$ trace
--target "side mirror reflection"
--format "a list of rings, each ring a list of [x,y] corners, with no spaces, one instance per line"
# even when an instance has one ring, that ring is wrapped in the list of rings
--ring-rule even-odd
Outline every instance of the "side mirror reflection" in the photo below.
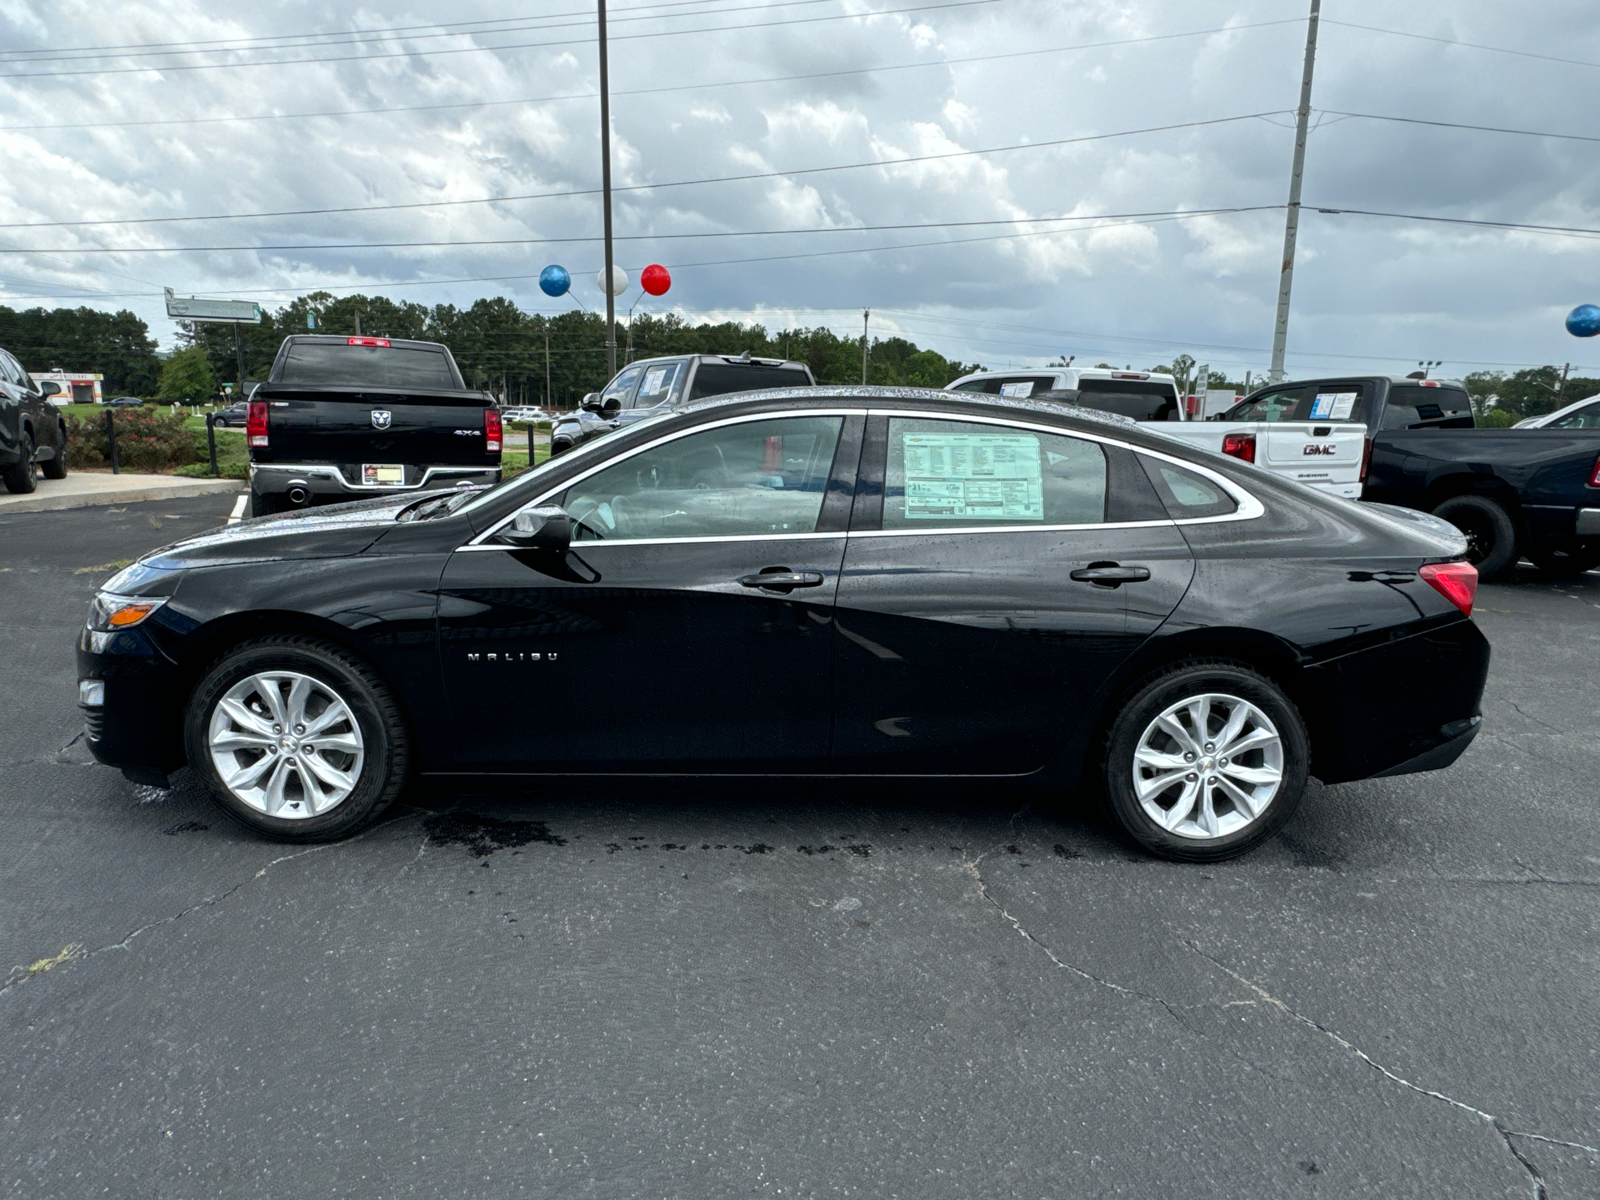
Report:
[[[496,541],[523,549],[543,551],[548,553],[565,554],[571,546],[573,521],[565,509],[555,504],[526,509],[517,513],[510,524],[502,528],[496,536]]]

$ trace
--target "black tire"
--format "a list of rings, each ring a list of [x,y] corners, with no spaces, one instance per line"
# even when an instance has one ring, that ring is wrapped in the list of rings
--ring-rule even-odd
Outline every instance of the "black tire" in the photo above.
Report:
[[[1600,545],[1588,544],[1577,546],[1561,547],[1528,552],[1527,557],[1545,574],[1558,578],[1573,578],[1600,566]]]
[[[1153,854],[1173,861],[1214,862],[1242,855],[1276,833],[1292,817],[1303,796],[1309,772],[1309,742],[1299,710],[1278,685],[1252,669],[1231,661],[1192,660],[1173,665],[1146,678],[1126,698],[1107,729],[1102,766],[1106,803],[1113,818],[1134,841]],[[1135,755],[1147,730],[1173,705],[1208,694],[1219,694],[1247,702],[1265,715],[1277,731],[1282,771],[1276,790],[1260,813],[1237,828],[1211,836],[1187,836],[1167,830],[1147,813],[1134,788]],[[1244,820],[1244,812],[1223,794],[1220,802],[1210,802],[1210,812],[1221,806],[1223,822]],[[1178,806],[1159,804],[1166,793],[1157,793],[1152,802],[1170,811]],[[1255,769],[1267,764],[1263,761],[1237,764]],[[1220,706],[1212,721],[1219,721],[1225,715]],[[1195,807],[1206,802],[1202,794]],[[1183,788],[1181,779],[1172,786]]]
[[[184,713],[184,739],[189,764],[210,789],[216,805],[233,820],[276,841],[315,842],[337,840],[373,823],[393,802],[408,780],[409,742],[399,707],[386,686],[366,663],[341,647],[302,635],[276,635],[245,641],[220,659],[199,682]],[[209,749],[208,732],[213,712],[229,688],[251,676],[266,671],[294,671],[324,684],[348,706],[360,730],[364,757],[350,795],[324,813],[296,820],[273,816],[246,803],[223,783]]]
[[[9,492],[16,494],[27,494],[36,491],[38,468],[34,461],[35,445],[31,434],[24,433],[19,444],[19,457],[18,462],[0,469],[0,478]]]
[[[59,431],[58,447],[53,458],[41,464],[42,473],[46,479],[55,480],[65,479],[68,475],[67,448],[67,436],[66,431],[63,426]]]
[[[288,511],[292,506],[286,496],[272,495],[264,495],[252,492],[250,499],[250,517],[257,517],[268,516]]]
[[[1433,510],[1434,514],[1454,525],[1469,539],[1468,559],[1478,569],[1480,581],[1492,581],[1506,574],[1519,558],[1515,525],[1503,506],[1495,501],[1482,496],[1462,495],[1445,501]]]

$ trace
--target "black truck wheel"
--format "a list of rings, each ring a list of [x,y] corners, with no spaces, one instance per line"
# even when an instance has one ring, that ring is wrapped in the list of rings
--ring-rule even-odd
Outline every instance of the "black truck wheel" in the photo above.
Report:
[[[37,467],[34,461],[35,445],[31,435],[24,433],[18,445],[19,457],[17,462],[0,470],[0,479],[10,493],[25,494],[35,492],[37,484]]]
[[[250,517],[257,517],[267,516],[288,511],[291,506],[286,497],[274,495],[264,495],[253,492],[250,495]]]
[[[1476,566],[1481,580],[1488,582],[1503,576],[1515,563],[1519,556],[1515,526],[1506,510],[1496,501],[1481,496],[1461,495],[1445,501],[1433,510],[1434,514],[1458,528],[1468,539],[1468,560]]]

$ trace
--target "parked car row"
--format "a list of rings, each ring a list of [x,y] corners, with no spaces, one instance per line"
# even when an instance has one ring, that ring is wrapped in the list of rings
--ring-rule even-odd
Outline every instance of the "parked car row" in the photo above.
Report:
[[[40,474],[49,479],[64,479],[68,472],[65,419],[50,398],[60,393],[60,385],[54,381],[35,382],[11,353],[0,349],[0,480],[10,493],[33,493]]]

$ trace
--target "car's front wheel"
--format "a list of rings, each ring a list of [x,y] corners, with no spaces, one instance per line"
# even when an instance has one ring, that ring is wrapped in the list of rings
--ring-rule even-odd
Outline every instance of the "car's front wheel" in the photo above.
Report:
[[[1276,832],[1291,818],[1302,797],[1309,773],[1309,741],[1297,707],[1273,681],[1239,664],[1196,660],[1171,667],[1146,680],[1125,703],[1109,729],[1104,754],[1104,783],[1109,807],[1122,828],[1144,848],[1162,857],[1182,861],[1218,861],[1246,852]]]
[[[244,642],[217,662],[198,684],[186,712],[184,733],[189,764],[206,781],[218,806],[244,825],[281,841],[323,841],[345,836],[370,823],[391,804],[405,784],[409,762],[408,742],[397,704],[378,676],[361,660],[338,646],[301,635],[278,635]]]

